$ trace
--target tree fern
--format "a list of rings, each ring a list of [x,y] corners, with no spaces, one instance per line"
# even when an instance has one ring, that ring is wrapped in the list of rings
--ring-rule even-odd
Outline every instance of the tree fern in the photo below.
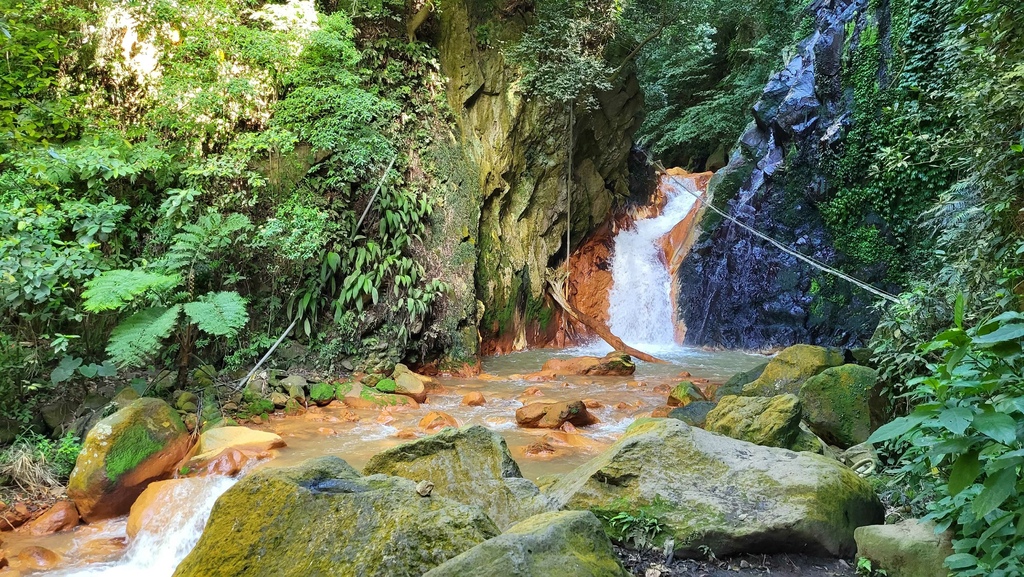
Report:
[[[200,330],[215,336],[227,336],[232,335],[247,322],[248,318],[246,307],[246,300],[235,292],[228,291],[206,294],[198,300],[184,304],[184,310],[189,319],[197,325]]]
[[[86,290],[82,294],[85,300],[84,308],[91,312],[96,312],[120,309],[131,303],[135,299],[146,292],[166,290],[179,284],[181,280],[178,275],[152,272],[141,269],[133,270],[114,270],[108,271],[85,283]]]
[[[187,224],[182,227],[182,231],[174,235],[172,244],[158,265],[170,271],[185,271],[211,258],[217,250],[227,247],[237,240],[238,233],[251,229],[251,224],[246,216],[235,213],[224,217],[216,212],[202,216],[195,224]]]
[[[161,349],[162,341],[172,334],[177,326],[182,307],[180,304],[169,307],[154,307],[145,309],[136,313],[121,323],[114,329],[107,346],[107,353],[120,366],[137,366],[142,364]]]

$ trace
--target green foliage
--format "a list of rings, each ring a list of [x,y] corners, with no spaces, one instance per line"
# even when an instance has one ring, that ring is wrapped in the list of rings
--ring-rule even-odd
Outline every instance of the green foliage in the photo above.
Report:
[[[124,308],[137,298],[150,292],[162,292],[178,286],[181,282],[181,277],[175,274],[165,274],[147,271],[143,269],[117,270],[108,271],[88,282],[82,295],[85,300],[83,307],[86,311],[95,312],[118,310]]]
[[[955,530],[954,553],[945,563],[957,575],[1015,575],[1024,571],[1024,479],[1024,381],[1020,378],[1024,371],[1024,313],[1009,311],[969,327],[965,325],[962,300],[955,311],[955,325],[921,346],[921,354],[927,356],[930,374],[911,380],[910,400],[916,406],[911,413],[878,429],[868,441],[875,443],[889,441],[902,453],[898,473],[902,481],[920,489],[919,501],[942,529],[951,527]]]
[[[885,577],[889,574],[884,570],[874,568],[870,560],[863,557],[858,558],[856,567],[857,575],[864,577]]]
[[[232,336],[238,328],[244,325],[248,318],[245,299],[236,293],[229,291],[204,294],[195,301],[184,304],[183,308],[185,313],[190,319],[201,331],[216,336]]]
[[[73,469],[82,446],[79,438],[69,433],[55,440],[30,431],[22,434],[9,446],[0,451],[0,476],[5,484],[15,486],[31,491],[60,486],[67,482]]]
[[[666,529],[663,523],[651,510],[653,507],[641,508],[635,511],[621,511],[613,514],[602,511],[600,515],[608,528],[611,537],[622,542],[630,542],[638,549],[642,550],[653,549],[656,545],[656,541]]]

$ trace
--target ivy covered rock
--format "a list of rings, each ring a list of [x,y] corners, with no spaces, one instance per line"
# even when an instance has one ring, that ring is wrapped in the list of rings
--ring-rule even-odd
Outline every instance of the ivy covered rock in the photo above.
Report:
[[[523,478],[517,464],[512,458],[505,441],[500,435],[481,426],[475,425],[459,429],[447,428],[437,433],[387,450],[372,457],[363,470],[366,475],[379,473],[403,477],[417,482],[427,480],[434,484],[433,494],[482,508],[499,527],[506,527],[529,516],[550,509],[550,505],[532,482]]]
[[[951,531],[935,534],[936,525],[932,522],[922,522],[916,519],[909,519],[900,523],[889,525],[874,525],[858,528],[855,533],[858,558],[865,558],[871,561],[873,569],[883,570],[888,577],[944,577],[950,572],[944,566],[945,558],[953,554]]]
[[[593,510],[613,515],[650,506],[666,529],[655,544],[660,546],[666,537],[672,536],[677,556],[700,555],[700,547],[707,546],[717,555],[764,552],[792,552],[849,557],[855,552],[854,529],[881,521],[885,511],[869,483],[836,461],[821,456],[755,445],[698,429],[674,419],[643,419],[636,421],[616,443],[600,455],[561,478],[545,492],[562,509]]]
[[[566,359],[550,359],[542,366],[542,372],[557,376],[562,375],[620,376],[628,376],[634,373],[636,367],[630,355],[619,351],[614,351],[601,358],[595,357],[581,357]]]
[[[805,419],[812,431],[829,443],[845,448],[865,442],[872,432],[884,423],[884,402],[878,391],[878,372],[870,368],[852,364],[848,364],[827,369],[806,381],[799,391]]]
[[[414,481],[385,475],[362,477],[343,460],[333,457],[313,458],[297,467],[258,470],[240,480],[217,500],[200,540],[175,571],[175,577],[215,577],[331,575],[341,577],[416,577],[499,533],[496,526],[480,509],[438,496],[421,496]]]
[[[126,407],[103,419],[87,434],[68,485],[68,495],[75,503],[83,519],[91,522],[126,514],[134,501],[151,482],[169,477],[174,472],[176,464],[184,458],[191,445],[190,436],[178,413],[163,400],[152,398],[142,398],[129,403]]]
[[[418,407],[418,403],[410,397],[402,395],[383,393],[359,383],[347,382],[338,385],[336,391],[336,398],[350,408],[359,409],[379,409],[389,407],[405,407],[414,408]]]
[[[614,553],[609,540],[596,516],[588,511],[558,511],[536,515],[512,526],[502,534],[484,542],[426,573],[423,577],[566,577],[628,577],[629,573],[622,567]]]
[[[759,377],[743,387],[742,394],[748,396],[764,396],[769,397],[781,394],[798,394],[803,383],[808,379],[828,368],[844,365],[844,356],[840,350],[810,345],[799,344],[786,348],[768,363]]]
[[[708,413],[704,428],[709,431],[757,444],[770,447],[791,448],[800,436],[801,405],[797,396],[788,394],[771,397],[752,397],[730,396],[723,398],[715,408]]]

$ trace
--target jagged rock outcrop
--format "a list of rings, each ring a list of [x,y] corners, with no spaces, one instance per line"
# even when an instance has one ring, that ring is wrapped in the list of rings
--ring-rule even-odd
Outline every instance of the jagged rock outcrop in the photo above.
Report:
[[[467,163],[466,188],[474,197],[458,199],[459,204],[474,205],[464,220],[471,223],[453,232],[476,244],[475,271],[476,297],[482,306],[476,310],[486,352],[507,351],[551,339],[557,324],[544,296],[545,270],[563,258],[568,225],[565,181],[568,135],[568,111],[523,97],[514,86],[518,72],[506,64],[499,45],[517,40],[526,26],[521,6],[506,10],[485,3],[466,0],[446,4],[440,15],[438,47],[443,73],[449,77],[447,97],[457,123],[459,145]],[[628,196],[628,160],[633,134],[641,119],[642,97],[636,80],[628,74],[611,92],[597,94],[598,109],[578,112],[574,128],[573,180],[575,184],[571,206],[571,234],[574,247],[605,220],[616,200]],[[479,34],[481,28],[489,31],[485,38]]]
[[[855,49],[866,20],[867,0],[818,0],[809,8],[815,12],[815,31],[799,45],[784,69],[771,78],[753,110],[754,120],[740,138],[727,166],[713,177],[709,191],[713,204],[735,219],[819,261],[841,267],[846,257],[835,249],[818,206],[831,186],[821,169],[825,155],[842,137],[850,119],[851,95],[842,88],[843,58]],[[844,345],[857,342],[872,332],[876,319],[867,293],[828,276],[709,210],[700,224],[704,232],[680,268],[678,275],[680,316],[685,325],[687,344],[750,348],[783,346],[799,342],[828,345]],[[857,270],[857,277],[869,282],[881,282],[885,270]]]

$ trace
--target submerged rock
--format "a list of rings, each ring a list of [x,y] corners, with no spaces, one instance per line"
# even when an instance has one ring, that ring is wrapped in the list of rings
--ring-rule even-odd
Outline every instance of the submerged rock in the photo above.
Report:
[[[418,427],[423,431],[429,433],[434,433],[445,428],[457,428],[460,426],[458,420],[447,413],[440,411],[432,411],[419,420]]]
[[[285,577],[328,575],[343,577],[416,577],[499,533],[497,528],[481,509],[438,496],[421,497],[414,481],[383,475],[361,476],[340,458],[323,456],[292,468],[258,470],[238,482],[217,500],[200,540],[175,571],[175,577],[249,576],[275,575]]]
[[[387,450],[372,457],[364,469],[365,474],[385,474],[403,477],[415,481],[427,480],[434,484],[433,494],[482,508],[499,527],[504,527],[537,513],[552,509],[547,501],[532,482],[522,478],[519,467],[512,458],[504,440],[500,435],[481,426],[476,425],[457,429],[449,428],[435,434]]]
[[[798,397],[788,394],[771,397],[751,397],[729,396],[723,398],[716,407],[707,414],[705,426],[706,430],[726,436],[764,446],[786,448],[791,448],[800,435],[801,406]]]
[[[865,442],[872,432],[884,423],[884,403],[877,388],[878,372],[870,368],[852,364],[848,364],[837,367],[829,368],[807,380],[800,389],[800,397],[803,407],[805,419],[812,431],[829,443],[845,448]]]
[[[895,525],[873,525],[858,528],[855,533],[857,545],[857,556],[869,559],[872,563],[872,568],[884,570],[889,577],[945,577],[950,572],[944,566],[945,558],[953,554],[950,531],[936,535],[934,522],[921,522],[915,519],[909,519]]]
[[[184,458],[191,445],[190,437],[178,413],[164,401],[152,398],[143,398],[132,402],[122,409],[100,421],[87,435],[68,484],[68,495],[75,503],[83,519],[90,522],[126,514],[134,501],[150,482],[166,478],[173,474],[176,464]]]
[[[630,356],[624,352],[614,351],[601,358],[593,357],[580,357],[568,359],[550,359],[542,366],[542,371],[555,376],[568,375],[615,376],[628,376],[633,374],[636,368]]]
[[[773,396],[781,394],[798,394],[805,381],[826,369],[844,364],[844,356],[839,350],[810,345],[799,344],[786,348],[770,361],[758,378],[743,387],[742,394],[749,396]]]
[[[545,513],[531,517],[511,527],[502,534],[480,544],[426,573],[423,577],[625,577],[629,576],[616,557],[599,520],[590,511],[560,511]]]
[[[516,421],[519,426],[530,428],[548,428],[555,429],[561,427],[566,423],[570,423],[575,426],[586,426],[598,423],[598,419],[589,413],[583,401],[566,401],[564,402],[535,402],[520,408],[516,411]]]
[[[822,555],[849,556],[855,552],[854,529],[881,521],[884,509],[869,484],[838,462],[821,456],[755,445],[694,428],[674,419],[640,419],[610,449],[561,478],[544,492],[561,508],[594,510],[608,513],[631,512],[653,504],[665,531],[660,540],[672,536],[677,556],[699,556],[702,545],[710,548],[717,555],[764,552],[797,552]]]

